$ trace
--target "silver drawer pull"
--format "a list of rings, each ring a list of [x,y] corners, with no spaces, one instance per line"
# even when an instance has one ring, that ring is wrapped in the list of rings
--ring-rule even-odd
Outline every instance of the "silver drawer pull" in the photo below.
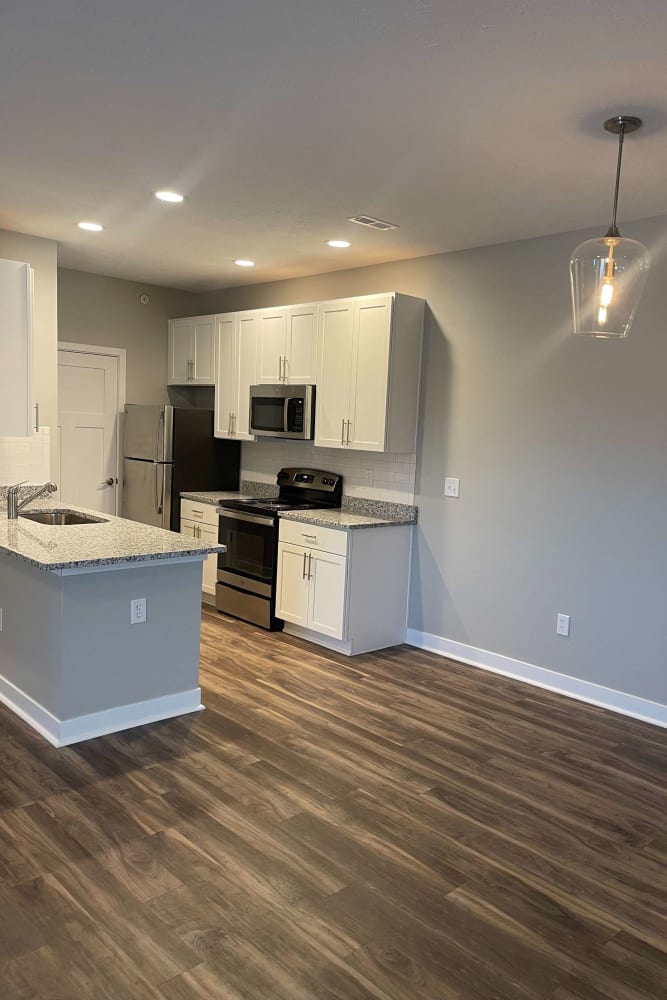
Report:
[[[302,533],[304,532],[301,533],[302,537],[312,539],[317,539],[317,535],[315,534]]]

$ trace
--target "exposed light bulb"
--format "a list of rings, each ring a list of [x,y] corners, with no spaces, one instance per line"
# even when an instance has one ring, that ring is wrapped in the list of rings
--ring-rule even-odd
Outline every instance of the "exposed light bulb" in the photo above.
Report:
[[[606,307],[611,304],[614,296],[614,287],[613,278],[605,278],[601,291],[600,298],[600,307]]]
[[[607,317],[607,309],[605,305],[601,305],[598,311],[598,324],[602,326],[606,323]]]

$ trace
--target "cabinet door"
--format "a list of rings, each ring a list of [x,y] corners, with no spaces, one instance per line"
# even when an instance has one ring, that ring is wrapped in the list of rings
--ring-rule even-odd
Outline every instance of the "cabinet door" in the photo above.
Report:
[[[258,384],[273,384],[283,381],[284,371],[284,359],[286,355],[286,309],[261,310],[257,313],[258,325],[257,380]]]
[[[307,575],[308,549],[287,543],[280,543],[278,547],[278,559],[276,593],[276,617],[306,627],[308,623],[308,607],[309,581]]]
[[[30,265],[14,261],[0,260],[0,436],[31,437],[33,426],[32,371],[32,270]]]
[[[237,321],[234,313],[216,316],[216,356],[214,436],[218,438],[232,438],[232,414],[234,410],[238,391],[235,363],[235,345]]]
[[[346,448],[346,423],[349,413],[354,321],[354,303],[339,301],[319,305],[317,342],[318,368],[316,403],[315,445],[332,448]]]
[[[233,415],[233,437],[238,440],[254,441],[256,436],[249,434],[249,387],[257,382],[257,353],[258,325],[257,314],[253,312],[238,313],[235,361],[236,381],[235,385]]]
[[[355,304],[354,339],[350,403],[348,444],[351,449],[381,452],[385,450],[388,392],[388,384],[392,307],[392,296],[379,296],[370,300]]]
[[[189,384],[192,380],[193,360],[192,356],[193,338],[193,319],[183,319],[181,320],[170,320],[168,326],[168,384],[180,385]]]
[[[215,381],[215,316],[197,318],[193,322],[193,331],[191,365],[190,370],[192,383],[200,385],[214,385]]]
[[[310,574],[310,587],[308,621],[308,627],[315,631],[337,639],[342,639],[344,635],[346,588],[346,573],[347,561],[346,557],[311,549],[308,570]]]
[[[290,384],[311,384],[316,382],[317,376],[317,305],[292,307],[287,310],[286,327],[286,361],[282,371]]]
[[[204,593],[214,596],[217,580],[217,553],[211,553],[204,562],[203,569],[203,580],[202,589]],[[216,528],[205,525],[200,525],[200,540],[212,544],[217,544],[218,540]]]
[[[181,534],[194,539],[203,541],[206,528],[187,519],[181,518],[180,525],[180,532]],[[202,573],[202,590],[206,590],[206,575],[208,559],[204,563]],[[215,593],[215,578],[212,592]],[[216,565],[215,575],[217,578],[217,567]],[[212,593],[207,590],[206,593]]]

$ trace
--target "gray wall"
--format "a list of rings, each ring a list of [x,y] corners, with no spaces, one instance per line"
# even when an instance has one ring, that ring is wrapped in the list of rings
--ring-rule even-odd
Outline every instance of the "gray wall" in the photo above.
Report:
[[[169,318],[198,314],[198,296],[187,292],[78,271],[58,269],[58,341],[123,348],[127,349],[127,386],[126,397],[128,402],[151,403],[167,402],[167,322]],[[141,305],[140,296],[145,293],[151,298],[148,306]],[[182,402],[177,397],[172,402]],[[186,404],[192,401],[184,398]]]
[[[201,313],[395,290],[427,299],[421,428],[417,469],[417,496],[421,515],[412,569],[410,627],[667,704],[667,615],[664,607],[667,590],[667,292],[667,217],[624,225],[624,234],[643,240],[652,250],[653,266],[631,337],[618,343],[571,336],[568,261],[575,244],[593,233],[575,233],[199,296]],[[444,475],[461,477],[461,499],[443,499]],[[555,636],[556,612],[572,615],[570,639]]]

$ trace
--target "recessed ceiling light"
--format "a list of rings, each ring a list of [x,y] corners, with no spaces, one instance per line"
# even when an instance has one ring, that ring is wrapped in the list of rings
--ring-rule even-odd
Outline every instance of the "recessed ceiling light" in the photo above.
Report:
[[[78,223],[78,228],[87,231],[94,232],[98,232],[102,231],[104,227],[100,224],[93,222],[83,221]]]
[[[332,248],[347,248],[351,245],[349,241],[336,239],[326,240],[326,245]]]
[[[173,203],[180,203],[184,201],[184,196],[176,192],[164,190],[155,192],[155,197],[162,201]]]
[[[233,261],[237,266],[244,267],[255,267],[255,262],[251,260],[247,259],[237,259]]]

